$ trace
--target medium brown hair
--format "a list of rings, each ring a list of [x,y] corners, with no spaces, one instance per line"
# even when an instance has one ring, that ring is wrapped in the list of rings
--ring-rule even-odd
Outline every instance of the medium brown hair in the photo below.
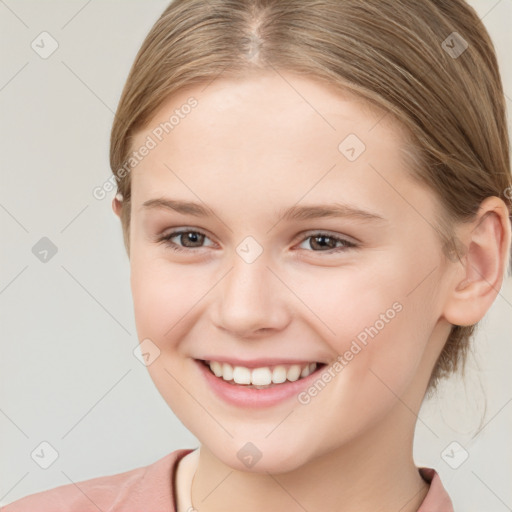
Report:
[[[135,59],[120,99],[111,134],[110,164],[123,198],[121,217],[125,247],[129,255],[130,199],[131,172],[121,172],[129,159],[133,136],[146,126],[169,96],[185,87],[208,83],[220,76],[239,76],[259,70],[286,70],[323,81],[351,92],[398,121],[408,135],[405,156],[413,176],[433,191],[441,206],[435,225],[448,258],[460,257],[461,250],[452,233],[455,223],[473,220],[481,202],[489,196],[502,197],[511,211],[512,190],[505,100],[493,42],[475,11],[461,0],[176,0],[168,6],[149,32]],[[454,325],[432,373],[428,388],[431,392],[440,379],[464,367],[470,338],[476,327]]]

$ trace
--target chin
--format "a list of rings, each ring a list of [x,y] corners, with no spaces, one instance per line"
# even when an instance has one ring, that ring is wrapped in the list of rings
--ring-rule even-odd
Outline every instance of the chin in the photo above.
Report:
[[[310,457],[314,458],[314,455],[306,451],[304,447],[293,445],[287,446],[283,446],[282,439],[277,438],[272,442],[268,441],[243,442],[235,440],[231,440],[227,443],[217,442],[212,450],[206,443],[201,443],[202,446],[206,446],[213,454],[218,459],[224,464],[234,470],[259,474],[264,474],[268,473],[275,474],[291,472],[306,464]]]

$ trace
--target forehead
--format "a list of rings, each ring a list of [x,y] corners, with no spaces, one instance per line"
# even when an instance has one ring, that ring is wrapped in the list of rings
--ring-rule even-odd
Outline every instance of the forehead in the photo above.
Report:
[[[234,141],[245,140],[243,136],[258,134],[251,142],[262,140],[266,132],[273,134],[274,146],[288,142],[285,136],[299,133],[321,139],[325,136],[342,136],[347,129],[357,131],[362,139],[369,138],[372,131],[378,126],[377,135],[380,139],[385,131],[392,138],[403,131],[386,110],[381,109],[349,91],[321,81],[284,71],[275,72],[264,71],[244,76],[237,76],[218,78],[209,83],[186,87],[172,94],[159,108],[142,133],[150,133],[155,127],[167,122],[182,109],[186,110],[185,116],[174,116],[172,131],[176,135],[185,130],[188,123],[182,122],[188,117],[192,118],[195,130],[207,131],[208,139],[224,135],[219,129],[236,129],[236,133],[229,133]],[[190,110],[186,104],[193,97],[197,102],[197,106]],[[280,136],[276,141],[274,135]]]
[[[294,188],[293,197],[310,189],[313,195],[321,189],[314,184],[322,179],[323,191],[339,187],[341,179],[346,191],[357,197],[356,184],[364,183],[382,190],[383,182],[375,179],[375,171],[370,164],[387,174],[401,172],[403,131],[386,112],[380,111],[352,94],[312,79],[280,71],[235,78],[218,78],[212,82],[182,89],[166,100],[143,130],[135,136],[132,149],[140,147],[150,138],[155,146],[133,170],[132,186],[145,196],[162,192],[161,188],[188,185],[190,189],[210,193],[216,187],[221,191],[227,187],[234,193],[282,194],[284,190]]]

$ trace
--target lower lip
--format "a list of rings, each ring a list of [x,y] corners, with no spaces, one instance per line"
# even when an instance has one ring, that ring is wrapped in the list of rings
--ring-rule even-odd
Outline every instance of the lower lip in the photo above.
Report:
[[[317,366],[314,372],[305,377],[293,382],[288,381],[265,389],[250,388],[242,385],[231,384],[221,378],[215,376],[211,371],[209,367],[199,360],[195,360],[204,378],[215,394],[227,402],[238,407],[256,408],[269,407],[296,396],[302,391],[307,388],[323,369],[326,365]]]

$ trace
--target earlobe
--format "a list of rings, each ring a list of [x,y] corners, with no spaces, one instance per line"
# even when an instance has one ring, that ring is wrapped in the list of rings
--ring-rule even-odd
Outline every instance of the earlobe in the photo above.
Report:
[[[118,192],[112,201],[112,208],[116,216],[120,217],[121,213],[123,196],[119,193]]]
[[[508,263],[510,249],[511,231],[508,208],[502,200],[496,197],[490,197],[482,202],[476,220],[469,225],[464,225],[459,235],[467,250],[461,262],[454,263],[458,268],[454,271],[452,288],[444,309],[444,317],[454,325],[467,326],[475,324],[480,321],[491,306],[499,292],[503,281]]]

